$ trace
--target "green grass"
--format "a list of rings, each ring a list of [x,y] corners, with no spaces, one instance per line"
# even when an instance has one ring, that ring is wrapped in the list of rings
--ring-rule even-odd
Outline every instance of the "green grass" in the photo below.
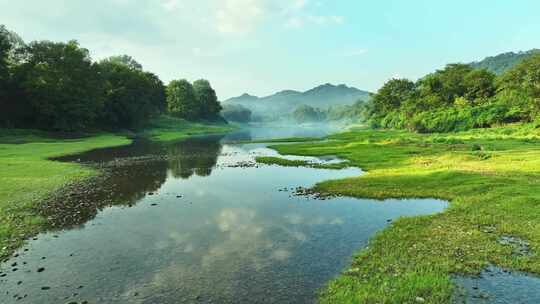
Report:
[[[235,130],[237,127],[231,124],[206,122],[192,122],[169,116],[163,115],[158,118],[151,121],[142,134],[151,138],[154,140],[163,141],[174,141],[197,135],[220,134],[229,132]]]
[[[450,277],[455,274],[477,274],[490,263],[507,268],[540,274],[540,179],[540,130],[528,125],[516,125],[490,129],[484,129],[458,133],[422,135],[399,131],[358,130],[330,136],[331,141],[274,146],[280,153],[311,156],[336,155],[369,172],[360,177],[324,182],[314,186],[318,192],[376,199],[397,198],[440,198],[451,202],[447,211],[434,215],[399,219],[372,238],[368,247],[356,255],[351,266],[322,290],[320,298],[321,303],[415,303],[416,297],[422,297],[429,303],[450,303],[454,286]],[[529,241],[534,254],[530,256],[517,256],[512,254],[512,248],[497,243],[502,235],[513,235]]]
[[[0,260],[6,257],[22,244],[25,239],[41,231],[47,227],[47,220],[37,215],[35,208],[36,203],[60,188],[68,182],[80,181],[100,173],[87,167],[72,163],[67,163],[49,160],[49,158],[78,153],[93,149],[129,144],[132,141],[123,136],[110,134],[94,134],[90,136],[70,139],[62,138],[58,135],[34,130],[12,129],[0,129]],[[151,125],[141,133],[155,140],[162,141],[178,140],[193,135],[199,135],[211,133],[221,133],[232,130],[233,126],[187,122],[179,119],[163,116],[153,121]]]
[[[46,226],[46,220],[38,216],[33,208],[35,203],[68,182],[89,177],[98,173],[88,168],[72,163],[66,163],[48,160],[48,158],[81,152],[92,149],[129,144],[130,140],[123,137],[107,134],[102,134],[84,138],[72,139],[64,139],[54,138],[44,132],[25,130],[10,130],[0,129],[0,258],[5,257],[21,244],[25,238],[36,233]]]
[[[341,169],[349,166],[349,162],[344,162],[327,164],[315,163],[304,160],[292,160],[279,157],[272,157],[262,156],[255,158],[256,162],[269,165],[277,165],[287,167],[309,167],[323,169]]]

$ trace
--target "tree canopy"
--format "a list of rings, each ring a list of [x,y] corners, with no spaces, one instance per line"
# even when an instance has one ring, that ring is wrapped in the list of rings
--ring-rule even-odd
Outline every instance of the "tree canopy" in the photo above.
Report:
[[[173,115],[191,120],[204,119],[215,119],[221,110],[216,93],[207,80],[198,80],[193,85],[185,80],[172,81],[166,88],[157,75],[144,70],[142,65],[129,55],[113,56],[94,63],[88,50],[80,46],[77,41],[62,42],[36,41],[27,44],[16,34],[0,25],[0,126],[30,127],[56,131],[82,131],[104,127],[110,129],[127,128],[131,129],[143,126],[153,117],[169,111]]]
[[[218,101],[216,93],[207,80],[197,80],[192,84],[188,81],[184,79],[171,81],[167,87],[167,102],[168,110],[172,115],[189,120],[204,119],[215,119],[219,114],[222,108]]]
[[[55,130],[74,131],[86,128],[94,123],[99,111],[103,105],[102,83],[101,83],[97,65],[91,62],[88,50],[81,48],[75,40],[67,43],[57,43],[48,41],[32,42],[25,50],[26,56],[25,61],[16,70],[17,78],[21,80],[21,86],[26,94],[33,112],[40,114],[35,116],[36,126]]]
[[[519,121],[530,121],[535,119],[540,112],[540,54],[532,55],[499,76],[485,69],[475,69],[469,65],[459,64],[449,64],[444,69],[436,71],[414,82],[404,79],[400,80],[394,79],[389,81],[375,94],[370,102],[366,107],[369,110],[364,112],[367,120],[375,127],[396,128],[403,128],[423,132],[443,132],[468,129],[478,127],[487,127],[498,124]]]

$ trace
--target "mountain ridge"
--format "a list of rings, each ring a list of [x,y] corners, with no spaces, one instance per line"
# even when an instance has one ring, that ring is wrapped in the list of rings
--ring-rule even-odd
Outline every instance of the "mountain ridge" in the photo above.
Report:
[[[345,85],[345,84],[334,85],[330,83],[326,83],[304,91],[291,90],[289,89],[279,91],[273,94],[261,97],[247,93],[245,93],[239,96],[229,98],[223,101],[223,103],[241,103],[255,101],[272,101],[278,98],[286,97],[301,98],[320,98],[316,95],[324,94],[326,98],[333,97],[330,99],[339,99],[340,95],[345,97],[345,101],[338,103],[353,103],[359,99],[369,96],[370,92],[358,89],[354,87]],[[357,97],[356,99],[351,101],[350,99]],[[327,96],[329,95],[335,95],[333,96]]]
[[[525,59],[535,54],[540,54],[540,49],[532,49],[527,51],[509,52],[501,53],[497,55],[487,57],[481,60],[468,64],[474,68],[481,69],[486,69],[497,74],[502,74],[507,70],[518,64]]]

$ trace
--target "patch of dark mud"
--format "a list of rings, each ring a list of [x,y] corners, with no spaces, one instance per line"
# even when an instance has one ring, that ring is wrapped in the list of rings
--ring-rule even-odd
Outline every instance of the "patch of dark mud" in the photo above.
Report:
[[[478,276],[457,276],[453,279],[457,286],[452,302],[455,304],[534,304],[540,303],[540,278],[526,273],[509,271],[495,266],[490,266]]]

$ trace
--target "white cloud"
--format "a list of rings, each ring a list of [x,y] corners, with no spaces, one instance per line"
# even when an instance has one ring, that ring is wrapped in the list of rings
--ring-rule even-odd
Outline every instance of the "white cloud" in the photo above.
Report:
[[[268,20],[273,20],[284,24],[286,28],[302,28],[307,25],[311,24],[318,25],[336,25],[343,24],[345,20],[343,16],[331,15],[323,15],[311,14],[309,11],[310,2],[307,0],[222,0],[217,2],[215,9],[216,29],[223,34],[243,34],[255,31],[263,23]],[[166,0],[170,2],[175,0]]]
[[[263,19],[268,12],[267,0],[223,0],[218,7],[216,14],[217,28],[220,33],[244,33],[252,31]]]

